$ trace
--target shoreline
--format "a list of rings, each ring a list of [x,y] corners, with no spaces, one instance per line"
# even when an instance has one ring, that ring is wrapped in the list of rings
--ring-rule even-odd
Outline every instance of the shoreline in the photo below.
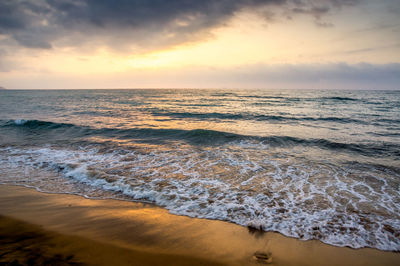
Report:
[[[219,264],[232,265],[258,265],[263,262],[276,265],[399,265],[400,253],[379,250],[369,248],[355,249],[328,245],[316,240],[303,241],[273,232],[262,232],[227,222],[186,217],[171,214],[165,209],[151,204],[108,199],[91,199],[69,194],[55,194],[39,192],[34,189],[18,186],[0,185],[0,224],[6,224],[10,232],[22,224],[39,234],[49,234],[68,243],[67,255],[61,258],[72,258],[79,263],[90,264],[99,264],[96,256],[90,258],[83,255],[98,253],[105,265],[111,262],[113,257],[119,257],[118,264],[123,264],[158,265],[215,265]],[[77,251],[77,246],[81,246],[81,251]],[[90,250],[90,246],[97,247]]]

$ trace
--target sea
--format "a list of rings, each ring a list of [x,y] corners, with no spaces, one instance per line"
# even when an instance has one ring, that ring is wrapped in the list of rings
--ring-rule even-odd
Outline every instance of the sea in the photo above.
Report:
[[[356,248],[369,247],[391,251],[400,251],[400,91],[366,91],[190,89],[126,89],[122,90],[0,90],[0,183],[34,188],[42,192],[74,194],[96,199],[108,198],[152,203],[167,209],[174,214],[207,219],[221,220],[266,231],[273,231],[302,240],[317,239],[327,244]]]

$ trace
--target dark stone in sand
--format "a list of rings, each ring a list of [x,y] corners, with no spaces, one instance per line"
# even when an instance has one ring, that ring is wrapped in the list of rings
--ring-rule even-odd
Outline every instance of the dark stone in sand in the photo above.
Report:
[[[255,259],[259,262],[263,263],[268,264],[272,262],[272,258],[271,254],[257,251],[257,252],[254,253],[254,259]]]
[[[256,228],[251,226],[248,226],[248,232],[252,235],[253,235],[258,238],[261,237],[263,237],[266,232],[261,229]]]

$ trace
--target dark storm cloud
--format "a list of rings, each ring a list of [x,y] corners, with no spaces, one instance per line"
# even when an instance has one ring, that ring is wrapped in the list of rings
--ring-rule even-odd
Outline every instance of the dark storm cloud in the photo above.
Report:
[[[295,5],[289,8],[289,13],[296,14],[302,14],[309,15],[313,17],[317,26],[322,27],[330,27],[334,26],[331,22],[323,22],[322,17],[330,12],[332,8],[340,9],[344,6],[352,6],[358,4],[359,0],[334,0],[326,1],[322,0],[318,1],[310,1],[294,0]]]
[[[8,36],[19,44],[23,46],[34,48],[50,48],[51,46],[49,40],[51,40],[50,36],[52,36],[51,32],[51,28],[47,27],[44,22],[49,15],[51,10],[41,1],[34,1],[4,0],[0,2],[0,35]]]
[[[106,45],[117,42],[127,41],[138,46],[158,46],[178,44],[194,39],[211,28],[223,24],[241,10],[274,10],[269,13],[279,10],[295,15],[299,13],[310,15],[316,18],[322,26],[330,24],[319,21],[321,17],[332,9],[355,4],[356,0],[248,0],[129,0],[1,0],[0,5],[0,34],[7,37],[22,46],[36,48],[51,48],[54,43],[61,39],[69,39],[63,44],[73,46],[90,39],[105,40]]]

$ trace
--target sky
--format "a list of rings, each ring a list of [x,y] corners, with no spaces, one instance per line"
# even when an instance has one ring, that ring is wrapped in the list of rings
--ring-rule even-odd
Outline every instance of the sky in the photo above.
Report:
[[[0,86],[10,89],[80,89],[103,88],[255,88],[278,89],[400,89],[400,0],[170,0],[0,0]]]

